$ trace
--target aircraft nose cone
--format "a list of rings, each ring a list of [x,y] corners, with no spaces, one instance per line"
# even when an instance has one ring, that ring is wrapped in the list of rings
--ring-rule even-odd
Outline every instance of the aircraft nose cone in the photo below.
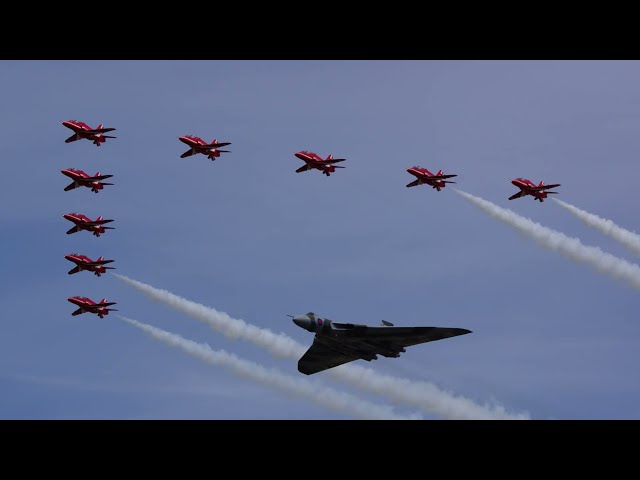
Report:
[[[309,331],[313,331],[313,326],[311,320],[308,316],[304,315],[300,315],[293,318],[293,322],[298,326],[304,329]]]

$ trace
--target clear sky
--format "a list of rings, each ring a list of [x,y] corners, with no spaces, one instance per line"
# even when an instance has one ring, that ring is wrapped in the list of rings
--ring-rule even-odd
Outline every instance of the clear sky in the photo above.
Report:
[[[354,362],[389,375],[425,381],[480,404],[493,402],[536,419],[640,419],[638,290],[544,248],[471,205],[449,187],[439,193],[426,186],[404,188],[413,178],[405,170],[413,165],[458,174],[456,187],[637,264],[640,260],[615,241],[585,225],[552,201],[506,200],[518,190],[509,182],[515,177],[560,184],[558,198],[638,232],[640,134],[640,62],[625,61],[0,61],[1,109],[0,150],[3,169],[0,192],[1,285],[0,362],[0,419],[337,419],[353,417],[251,381],[158,342],[112,315],[101,319],[89,314],[74,317],[67,297],[76,295],[116,302],[120,314],[283,372],[347,392],[373,403],[391,404],[390,400],[336,383],[323,373],[308,377],[297,372],[296,360],[275,358],[248,342],[231,340],[197,321],[157,303],[108,274],[98,278],[87,272],[69,276],[68,252],[113,259],[114,271],[311,345],[313,335],[295,326],[287,316],[313,311],[336,321],[378,324],[382,318],[401,326],[445,326],[471,329],[472,334],[408,348],[401,358]],[[86,140],[64,144],[71,132],[60,123],[68,118],[118,128],[99,149]],[[59,171],[68,167],[114,175],[111,186],[95,195],[86,188],[63,192],[69,181]],[[186,133],[233,143],[215,163],[201,155],[178,158],[188,148],[177,139]],[[115,219],[112,229],[98,239],[86,232],[64,235],[72,225],[61,216],[73,211]],[[294,173],[303,164],[293,154],[301,149],[348,159],[329,179],[317,171]],[[418,413],[417,408],[395,403],[398,414]]]

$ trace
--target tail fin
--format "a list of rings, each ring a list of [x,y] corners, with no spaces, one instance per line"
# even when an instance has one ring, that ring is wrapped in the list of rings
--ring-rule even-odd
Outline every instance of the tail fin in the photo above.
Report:
[[[100,221],[104,219],[103,218],[102,216],[98,216],[96,220],[96,221]]]
[[[544,182],[542,181],[541,180],[538,186],[540,187],[544,185]]]
[[[98,130],[99,130],[103,128],[103,124],[99,124],[97,128],[95,129]]]
[[[212,144],[216,144],[217,142],[217,138],[214,138],[211,143]]]
[[[98,261],[102,261],[105,259],[103,258],[105,257],[101,256],[96,260]]]
[[[332,160],[334,158],[332,154],[329,154],[326,160]]]
[[[105,303],[106,303],[106,298],[102,298],[100,302],[98,303],[102,303],[100,304]]]
[[[436,176],[440,176],[443,175],[443,170],[441,169],[437,172]]]

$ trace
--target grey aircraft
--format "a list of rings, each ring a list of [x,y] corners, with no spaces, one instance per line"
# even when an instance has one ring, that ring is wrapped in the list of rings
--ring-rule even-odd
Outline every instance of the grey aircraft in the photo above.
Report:
[[[399,357],[406,347],[428,342],[471,333],[470,330],[459,328],[433,327],[395,327],[392,323],[382,320],[382,326],[375,326],[347,323],[339,323],[325,318],[321,318],[312,312],[303,315],[291,316],[295,324],[304,329],[315,333],[313,344],[301,358],[298,363],[298,371],[308,375],[317,373],[359,359],[363,359],[369,361],[377,359],[377,355],[394,358]]]

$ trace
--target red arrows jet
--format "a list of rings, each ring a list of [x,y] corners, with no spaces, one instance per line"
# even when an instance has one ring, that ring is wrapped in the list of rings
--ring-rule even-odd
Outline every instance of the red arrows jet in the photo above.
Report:
[[[231,151],[225,150],[220,150],[219,148],[232,144],[227,142],[218,143],[216,138],[209,144],[200,138],[192,135],[180,136],[179,140],[188,145],[190,149],[182,154],[179,158],[185,158],[199,153],[207,155],[210,160],[214,161],[216,157],[220,157],[220,152],[228,153]]]
[[[116,267],[105,267],[104,265],[112,262],[115,260],[105,260],[101,255],[95,262],[86,256],[75,253],[64,255],[66,259],[76,264],[76,266],[68,272],[69,275],[77,273],[83,270],[94,272],[95,275],[99,277],[104,273],[106,273],[106,269],[113,269]]]
[[[90,128],[86,123],[75,120],[68,120],[61,122],[64,126],[74,131],[74,134],[65,140],[65,143],[70,143],[84,138],[93,141],[94,145],[98,146],[102,143],[106,142],[106,138],[117,138],[114,136],[103,135],[103,134],[117,129],[113,128],[104,128],[102,124],[101,124],[95,129]]]
[[[70,297],[66,300],[80,307],[72,313],[72,317],[78,315],[85,313],[90,313],[97,314],[101,318],[108,314],[109,311],[117,311],[117,309],[110,309],[106,307],[116,304],[116,302],[106,302],[105,297],[97,304],[87,297]]]
[[[534,183],[527,179],[521,178],[516,178],[510,182],[521,190],[520,191],[508,198],[511,200],[525,196],[530,195],[534,197],[534,200],[538,200],[542,203],[544,198],[546,198],[548,194],[556,194],[559,192],[545,191],[548,189],[560,186],[562,185],[560,184],[545,185],[542,180],[537,187]]]
[[[82,186],[90,188],[94,193],[98,193],[99,190],[102,190],[104,185],[113,185],[112,183],[100,182],[100,181],[111,177],[114,175],[101,175],[99,171],[92,177],[83,171],[71,168],[61,170],[61,173],[71,178],[74,181],[65,188],[64,191],[68,191]]]
[[[333,165],[336,163],[344,161],[347,159],[335,159],[331,154],[325,159],[323,159],[315,153],[306,151],[295,152],[296,157],[304,161],[305,165],[297,169],[295,173],[300,173],[308,170],[315,169],[321,170],[326,176],[330,176],[330,173],[334,173],[336,168],[345,168],[347,167]]]
[[[114,227],[106,227],[102,225],[114,221],[110,219],[104,220],[102,216],[97,217],[96,220],[92,220],[82,214],[76,213],[69,213],[63,215],[64,218],[75,223],[75,226],[66,232],[68,234],[72,234],[84,230],[91,231],[97,238],[107,229],[114,229]]]
[[[439,170],[435,175],[425,168],[418,166],[414,166],[406,170],[407,172],[415,176],[417,179],[406,185],[406,187],[412,187],[423,184],[428,184],[438,191],[445,187],[447,183],[456,183],[456,182],[444,180],[448,178],[456,177],[458,175],[452,174],[448,175],[444,175],[442,170]]]

